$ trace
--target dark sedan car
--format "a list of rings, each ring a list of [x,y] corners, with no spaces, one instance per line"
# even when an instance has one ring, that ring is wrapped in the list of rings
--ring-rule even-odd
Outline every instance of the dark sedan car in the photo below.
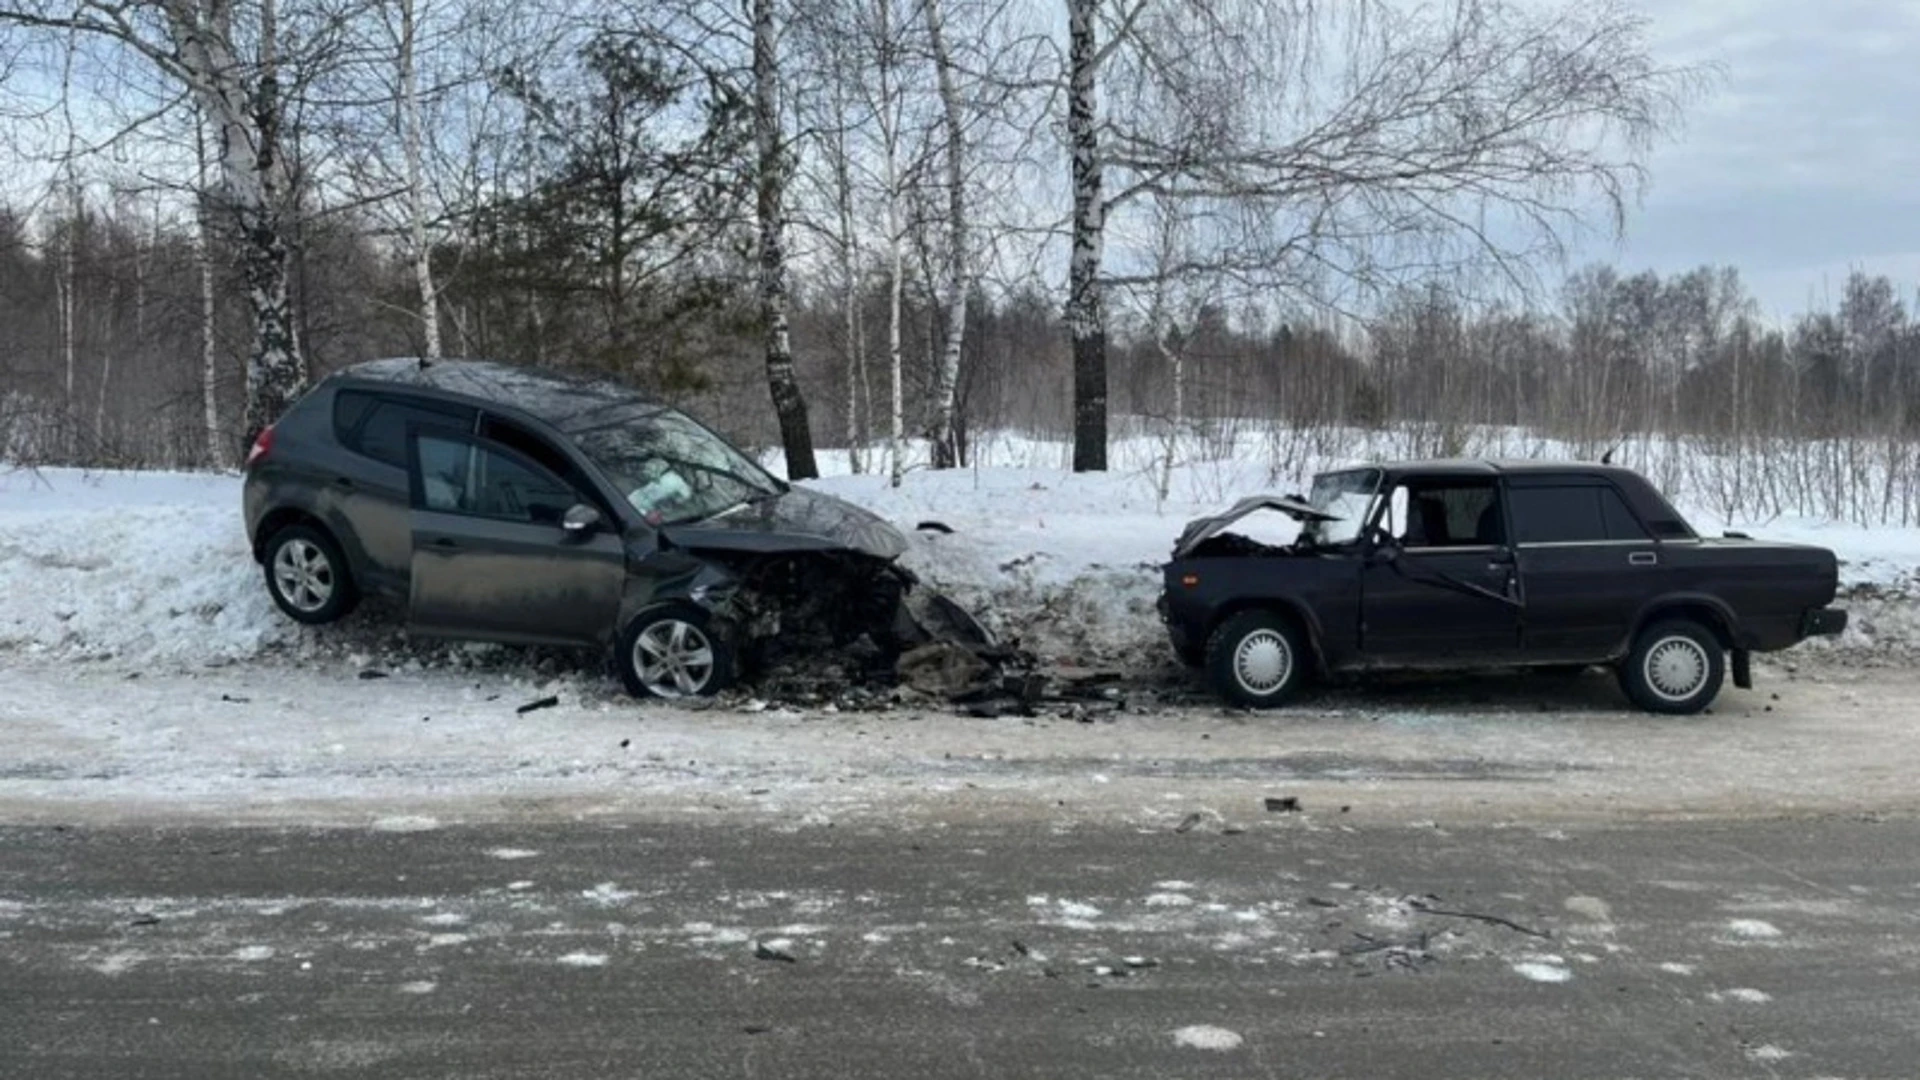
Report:
[[[786,484],[692,418],[613,383],[485,362],[402,360],[366,362],[321,381],[258,439],[246,462],[245,524],[275,604],[298,622],[317,624],[340,618],[367,592],[404,603],[410,628],[428,635],[611,648],[617,671],[635,695],[678,697],[709,694],[730,684],[742,663],[787,648],[846,644],[864,635],[885,651],[911,647],[929,636],[907,600],[916,582],[895,560],[907,547],[902,535],[878,517],[843,501]],[[944,630],[984,642],[985,632],[950,604],[922,596],[936,606]]]
[[[1840,633],[1846,612],[1829,608],[1837,587],[1837,559],[1823,547],[1759,542],[1743,535],[1703,539],[1646,479],[1625,468],[1574,462],[1432,461],[1367,466],[1319,475],[1308,498],[1255,497],[1188,526],[1166,567],[1161,609],[1176,651],[1190,664],[1205,667],[1216,690],[1231,701],[1255,707],[1283,703],[1314,673],[1394,668],[1557,667],[1612,666],[1631,700],[1651,712],[1690,713],[1704,708],[1718,695],[1730,656],[1736,685],[1750,686],[1749,654],[1786,648],[1810,636]],[[1273,509],[1303,523],[1292,546],[1270,546],[1230,531],[1237,522],[1258,509]]]

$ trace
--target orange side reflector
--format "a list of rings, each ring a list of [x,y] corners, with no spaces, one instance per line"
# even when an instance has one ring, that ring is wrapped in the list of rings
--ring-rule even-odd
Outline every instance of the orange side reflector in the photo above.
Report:
[[[1199,583],[1199,576],[1192,574],[1187,574],[1182,577],[1182,584],[1186,587],[1196,587]]]

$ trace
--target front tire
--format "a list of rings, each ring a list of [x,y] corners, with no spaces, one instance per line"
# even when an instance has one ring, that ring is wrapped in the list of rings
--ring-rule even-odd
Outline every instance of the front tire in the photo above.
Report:
[[[1292,698],[1307,679],[1309,657],[1303,637],[1293,621],[1271,610],[1253,610],[1231,616],[1213,632],[1206,647],[1206,667],[1211,684],[1219,695],[1233,704],[1258,709],[1277,707]]]
[[[345,556],[336,542],[325,530],[309,524],[292,524],[281,529],[270,538],[264,552],[263,567],[268,590],[275,603],[286,615],[303,624],[318,625],[336,621],[351,611],[359,599]]]
[[[1640,633],[1619,672],[1623,690],[1638,707],[1651,712],[1676,715],[1696,714],[1706,708],[1716,697],[1725,678],[1725,654],[1723,646],[1711,630],[1691,620],[1677,619],[1658,622]]]
[[[621,636],[614,661],[627,691],[635,697],[677,700],[711,696],[733,683],[735,658],[730,644],[718,633],[709,615],[692,607],[671,607],[641,614],[631,621]]]

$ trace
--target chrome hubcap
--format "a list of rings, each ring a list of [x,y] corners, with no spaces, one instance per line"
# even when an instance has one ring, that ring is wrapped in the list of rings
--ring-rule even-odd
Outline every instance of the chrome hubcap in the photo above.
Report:
[[[319,610],[330,600],[335,588],[334,570],[326,555],[315,545],[303,539],[293,539],[279,546],[274,559],[274,578],[281,597],[298,611],[309,613]]]
[[[646,628],[635,640],[632,660],[643,686],[653,695],[664,698],[677,698],[697,695],[706,688],[713,675],[715,657],[710,641],[699,627],[678,619],[663,619]]]
[[[1276,631],[1261,628],[1245,636],[1235,649],[1233,670],[1236,679],[1244,690],[1255,695],[1271,695],[1284,686],[1290,674],[1293,663],[1290,646],[1284,637]]]
[[[1710,661],[1706,651],[1695,641],[1688,637],[1674,636],[1658,640],[1647,652],[1644,663],[1645,681],[1655,694],[1668,701],[1679,702],[1687,700],[1699,691],[1708,677]]]

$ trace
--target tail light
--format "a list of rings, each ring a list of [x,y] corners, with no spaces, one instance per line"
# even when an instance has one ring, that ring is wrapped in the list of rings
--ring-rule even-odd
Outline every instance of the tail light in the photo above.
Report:
[[[245,464],[249,468],[269,455],[273,444],[273,427],[269,425],[261,430],[254,442],[247,456]]]

